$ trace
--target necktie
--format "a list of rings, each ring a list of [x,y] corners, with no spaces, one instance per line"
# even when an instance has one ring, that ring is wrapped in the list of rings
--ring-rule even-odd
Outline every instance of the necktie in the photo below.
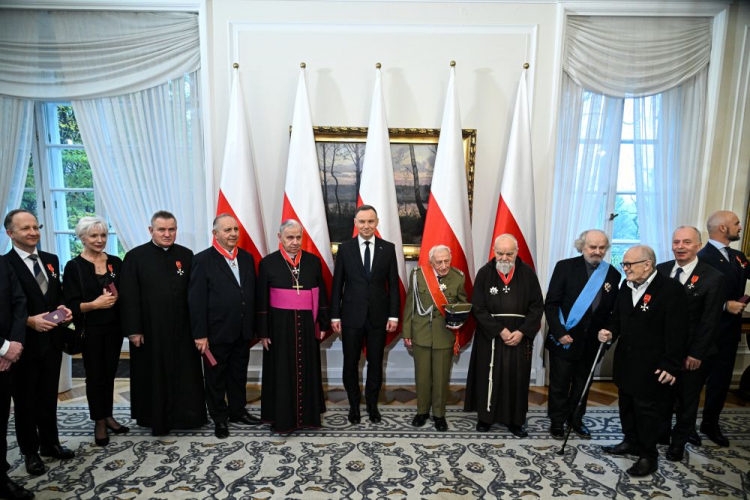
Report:
[[[683,269],[680,267],[679,266],[675,272],[674,280],[675,279],[681,282],[682,283],[681,277],[683,273]]]
[[[371,275],[371,256],[370,249],[369,244],[370,246],[370,241],[365,241],[366,248],[364,254],[364,264],[365,274],[368,280],[370,279]]]
[[[731,257],[730,248],[729,246],[725,246],[722,250],[722,253],[727,260],[727,261],[731,262]]]
[[[38,260],[38,255],[32,254],[27,257],[33,261],[33,272],[36,280],[43,294],[46,294],[48,289],[48,282],[46,277],[42,271],[41,267]]]

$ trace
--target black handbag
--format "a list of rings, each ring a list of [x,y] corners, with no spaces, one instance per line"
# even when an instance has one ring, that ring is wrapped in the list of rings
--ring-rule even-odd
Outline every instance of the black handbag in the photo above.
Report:
[[[63,336],[63,350],[66,354],[71,355],[80,354],[83,350],[85,339],[85,325],[86,313],[84,313],[80,323],[74,321],[72,329],[70,325],[64,329]],[[83,280],[81,271],[78,263],[73,260],[73,262],[77,268],[82,289],[83,289]]]

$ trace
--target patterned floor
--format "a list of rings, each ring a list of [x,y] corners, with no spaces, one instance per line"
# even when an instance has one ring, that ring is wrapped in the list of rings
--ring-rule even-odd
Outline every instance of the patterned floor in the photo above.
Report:
[[[145,498],[366,499],[536,498],[570,497],[579,498],[747,498],[750,493],[750,408],[734,408],[726,410],[724,430],[733,443],[728,449],[707,444],[698,448],[688,446],[688,454],[680,464],[662,460],[657,474],[633,480],[624,472],[632,463],[632,458],[602,455],[600,445],[617,442],[621,437],[617,410],[609,407],[592,408],[586,416],[595,438],[591,440],[571,439],[563,456],[557,455],[561,442],[549,439],[544,408],[531,408],[528,421],[529,438],[519,440],[498,425],[488,433],[475,432],[476,416],[452,408],[447,415],[450,429],[447,433],[436,432],[430,424],[416,430],[409,424],[415,408],[408,405],[384,405],[382,424],[349,425],[344,406],[330,405],[323,429],[280,436],[270,434],[268,427],[231,427],[229,439],[217,441],[210,426],[190,432],[179,432],[164,438],[152,438],[147,430],[135,426],[128,435],[114,437],[106,448],[93,446],[86,406],[70,403],[59,406],[60,439],[78,453],[75,459],[64,462],[45,460],[50,471],[36,479],[26,475],[15,441],[10,442],[11,475],[37,494],[37,498],[128,499]],[[115,418],[130,426],[128,406],[117,406]]]

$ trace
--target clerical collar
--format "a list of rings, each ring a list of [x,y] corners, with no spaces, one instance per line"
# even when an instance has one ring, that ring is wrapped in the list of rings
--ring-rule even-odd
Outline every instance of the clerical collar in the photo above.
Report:
[[[643,288],[647,288],[655,278],[657,274],[656,270],[654,269],[651,275],[642,283],[638,285],[633,282],[629,281],[627,282],[627,286],[631,288],[632,290],[637,291]]]
[[[285,251],[281,243],[279,243],[279,249],[285,261],[289,263],[294,269],[300,264],[302,250],[300,249],[294,257]]]
[[[670,276],[674,274],[678,268],[682,268],[684,274],[686,278],[692,274],[694,270],[698,263],[699,259],[696,257],[693,261],[683,266],[680,266],[676,260],[670,275]]]
[[[152,240],[151,241],[152,243],[155,247],[164,251],[168,251],[171,247],[172,246],[164,247],[159,245]]]

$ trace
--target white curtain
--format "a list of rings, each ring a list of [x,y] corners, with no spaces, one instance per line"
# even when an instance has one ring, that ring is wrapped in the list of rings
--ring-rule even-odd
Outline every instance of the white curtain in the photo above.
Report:
[[[602,17],[572,16],[567,19],[563,70],[579,85],[591,91],[617,97],[645,96],[660,93],[675,87],[694,77],[709,64],[711,46],[711,19],[696,17],[691,18],[649,17]]]
[[[1,10],[0,15],[0,94],[33,99],[88,99],[96,97],[120,95],[146,89],[197,70],[200,66],[198,15],[192,13],[158,12]]]
[[[23,194],[28,167],[33,134],[33,101],[0,96],[0,200],[2,200],[4,210],[2,216],[11,210],[19,207]],[[3,227],[0,237],[0,253],[5,253],[8,247],[9,239]]]
[[[72,103],[92,168],[94,181],[101,194],[106,210],[125,249],[129,249],[148,240],[147,228],[154,211],[165,209],[174,213],[178,221],[178,242],[194,250],[199,250],[208,246],[210,229],[206,202],[199,86],[199,71],[152,88],[123,96],[76,101]]]
[[[556,164],[562,168],[557,168],[555,177],[554,206],[549,274],[549,278],[557,261],[576,255],[572,244],[581,231],[592,228],[604,228],[607,197],[617,170],[623,115],[623,100],[586,91],[575,83],[568,75],[564,73],[561,100],[561,115],[558,127],[558,142]]]
[[[641,240],[654,248],[659,261],[671,259],[671,232],[682,224],[696,225],[699,206],[694,200],[700,191],[699,179],[705,117],[705,104],[707,73],[705,68],[699,75],[663,93],[634,100],[634,144],[636,195],[638,210],[638,222]]]

